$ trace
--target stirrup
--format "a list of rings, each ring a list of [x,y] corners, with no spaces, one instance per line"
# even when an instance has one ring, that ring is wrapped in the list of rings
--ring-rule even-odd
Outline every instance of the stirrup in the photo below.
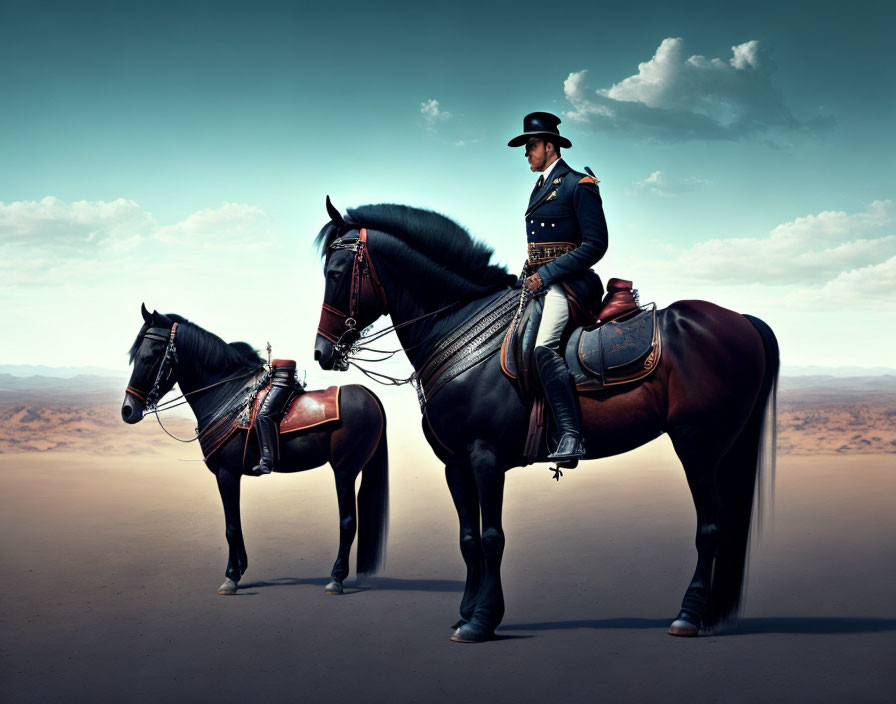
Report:
[[[265,463],[263,458],[260,458],[258,463],[248,471],[254,476],[262,476],[271,474],[275,467],[273,462]]]
[[[569,432],[565,432],[561,437],[556,450],[547,456],[547,460],[565,464],[566,465],[571,462],[577,463],[579,459],[584,458],[586,454],[584,444],[580,434]]]

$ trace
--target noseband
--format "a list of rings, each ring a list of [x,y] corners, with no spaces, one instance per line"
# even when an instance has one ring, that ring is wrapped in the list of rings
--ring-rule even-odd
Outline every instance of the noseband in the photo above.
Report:
[[[154,407],[158,401],[160,388],[163,382],[168,382],[174,373],[177,360],[177,356],[174,339],[179,324],[175,321],[169,331],[164,328],[150,327],[144,334],[144,338],[168,343],[167,344],[151,390],[146,392],[131,386],[126,387],[126,392],[141,400],[148,407]]]
[[[371,261],[367,241],[367,228],[360,228],[358,240],[345,241],[337,238],[328,248],[335,250],[346,249],[354,252],[348,312],[344,312],[324,302],[322,306],[321,316],[317,332],[338,347],[344,347],[343,338],[353,332],[358,332],[358,319],[362,309],[370,310],[374,304],[379,304],[381,312],[388,312],[385,293]]]

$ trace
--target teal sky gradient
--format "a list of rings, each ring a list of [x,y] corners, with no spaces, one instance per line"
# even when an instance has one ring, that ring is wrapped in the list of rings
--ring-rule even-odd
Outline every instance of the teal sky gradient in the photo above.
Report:
[[[549,110],[564,117],[561,130],[575,145],[563,155],[575,169],[589,164],[600,177],[610,232],[610,255],[597,268],[602,276],[631,275],[647,301],[702,297],[763,316],[779,331],[785,364],[853,364],[861,361],[825,347],[825,315],[816,312],[837,272],[783,284],[777,276],[688,278],[680,260],[691,248],[715,239],[766,238],[778,226],[831,210],[853,218],[834,245],[870,238],[880,250],[843,267],[842,273],[878,266],[868,317],[882,309],[892,324],[896,275],[891,274],[892,209],[867,223],[872,202],[893,200],[896,189],[894,118],[896,66],[891,34],[896,14],[891,3],[640,3],[629,9],[596,3],[545,9],[544,3],[334,3],[309,7],[283,3],[79,3],[3,2],[0,6],[0,202],[4,207],[53,197],[64,203],[134,201],[145,219],[127,231],[144,239],[129,261],[126,248],[83,250],[84,232],[65,241],[73,260],[91,262],[82,276],[61,274],[56,240],[43,223],[22,228],[0,215],[0,241],[9,269],[30,265],[31,279],[0,286],[0,301],[22,332],[0,346],[3,363],[63,363],[53,342],[62,330],[75,342],[72,363],[121,365],[140,302],[186,315],[218,333],[225,319],[221,306],[247,319],[232,335],[259,344],[277,333],[300,360],[309,353],[319,305],[319,266],[309,243],[324,220],[325,193],[341,208],[371,202],[399,202],[443,211],[495,246],[497,258],[517,271],[524,252],[521,216],[532,182],[521,152],[505,147],[528,111]],[[572,73],[586,70],[589,89],[608,89],[640,71],[667,38],[682,38],[685,54],[730,61],[733,46],[758,41],[763,70],[774,64],[768,95],[745,94],[744,104],[778,96],[797,125],[746,131],[729,139],[662,139],[632,123],[613,130],[574,121],[563,83]],[[186,253],[177,249],[187,235],[149,245],[154,232],[226,203],[251,207],[259,236],[240,214],[242,248],[216,250],[213,232]],[[247,277],[246,268],[261,270],[284,292],[310,291],[308,304],[290,324],[274,311],[260,318],[246,293],[234,290],[229,277]],[[109,321],[108,339],[88,353],[87,338],[53,308],[61,298]],[[867,365],[890,364],[893,332],[871,332]],[[428,127],[420,106],[431,99],[451,116]],[[160,274],[174,258],[184,267],[176,276]],[[834,311],[856,310],[856,302],[835,300]],[[34,263],[47,248],[46,270]],[[218,256],[211,272],[203,256]],[[137,281],[122,272],[143,269]],[[38,356],[24,339],[40,342]]]

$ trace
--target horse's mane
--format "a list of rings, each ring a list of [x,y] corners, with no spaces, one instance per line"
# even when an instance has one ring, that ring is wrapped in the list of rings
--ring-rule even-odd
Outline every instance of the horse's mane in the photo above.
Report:
[[[512,285],[517,279],[503,267],[492,263],[493,249],[472,237],[469,232],[454,221],[436,212],[395,204],[364,205],[347,211],[346,223],[354,227],[365,227],[392,236],[382,244],[396,255],[412,259],[414,275],[418,280],[442,281],[447,274],[472,294],[480,294]],[[323,256],[332,242],[345,232],[330,222],[317,235],[315,242]]]
[[[253,368],[264,364],[264,360],[252,346],[245,342],[226,343],[219,337],[177,314],[167,314],[167,318],[179,324],[175,339],[189,347],[199,359],[209,366],[226,368],[236,370]],[[129,357],[131,365],[135,360],[137,351],[149,326],[144,324],[129,351]]]

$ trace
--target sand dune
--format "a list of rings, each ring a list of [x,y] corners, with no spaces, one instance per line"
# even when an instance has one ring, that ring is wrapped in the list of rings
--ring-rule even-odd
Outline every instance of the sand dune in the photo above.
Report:
[[[158,452],[161,431],[153,417],[149,417],[137,426],[129,427],[121,419],[119,406],[111,400],[101,405],[83,405],[54,402],[46,399],[34,400],[25,399],[10,403],[0,402],[0,453],[56,451],[105,452],[134,455]],[[189,438],[195,434],[196,422],[183,418],[164,418],[165,427],[180,437]]]

